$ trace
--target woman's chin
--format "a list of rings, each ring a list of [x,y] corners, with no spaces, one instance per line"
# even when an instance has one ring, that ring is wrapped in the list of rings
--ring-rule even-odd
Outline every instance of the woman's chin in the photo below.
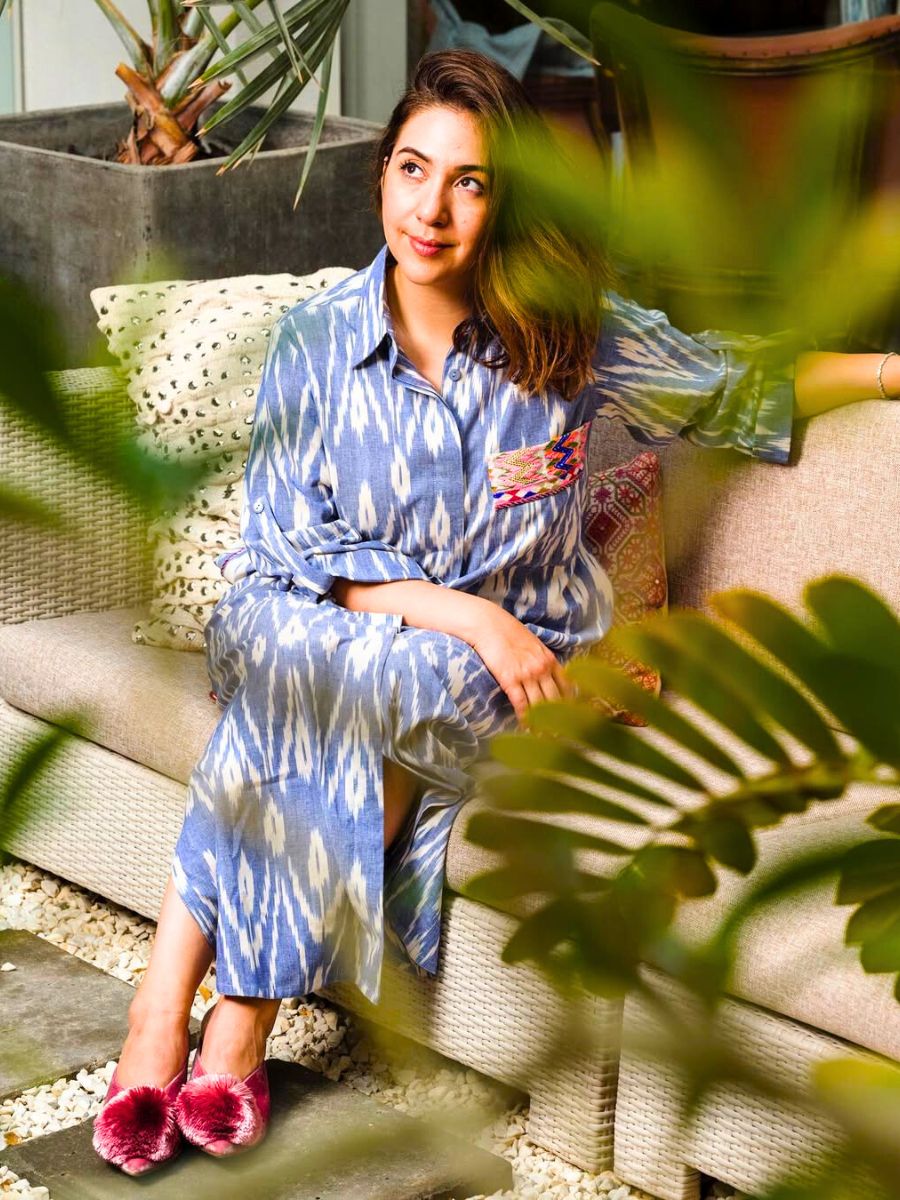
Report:
[[[410,247],[404,246],[400,254],[395,256],[403,272],[410,281],[421,284],[434,284],[451,281],[456,275],[443,251],[431,256],[422,256]]]

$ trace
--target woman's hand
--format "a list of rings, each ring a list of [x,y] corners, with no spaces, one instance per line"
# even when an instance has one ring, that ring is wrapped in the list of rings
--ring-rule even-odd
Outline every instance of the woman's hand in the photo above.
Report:
[[[535,702],[576,695],[576,689],[553,652],[515,617],[499,605],[491,604],[484,611],[477,631],[467,639],[510,700],[518,718],[521,723],[529,706]]]

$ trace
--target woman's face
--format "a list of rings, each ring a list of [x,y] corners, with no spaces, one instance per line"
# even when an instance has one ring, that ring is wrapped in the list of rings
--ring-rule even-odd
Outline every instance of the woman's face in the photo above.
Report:
[[[488,189],[489,185],[484,140],[478,123],[470,113],[443,106],[435,106],[417,112],[401,127],[392,153],[382,173],[382,219],[386,243],[408,281],[459,293],[467,289],[489,213]]]

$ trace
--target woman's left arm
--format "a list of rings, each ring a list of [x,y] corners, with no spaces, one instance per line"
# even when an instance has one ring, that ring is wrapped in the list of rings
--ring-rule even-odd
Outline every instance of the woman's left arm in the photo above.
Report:
[[[852,401],[879,397],[877,374],[885,355],[850,355],[813,352],[810,339],[791,329],[764,336],[728,331],[708,330],[689,335],[671,324],[663,311],[644,308],[633,300],[609,290],[594,358],[594,381],[591,387],[594,415],[621,419],[637,441],[659,446],[678,436],[707,448],[731,448],[768,462],[787,463],[790,455],[793,421]],[[884,361],[883,378],[886,395],[897,394],[897,358]]]
[[[824,352],[803,352],[797,356],[795,371],[794,398],[794,415],[799,419],[811,417],[842,405],[875,398],[900,399],[900,354],[851,354]]]

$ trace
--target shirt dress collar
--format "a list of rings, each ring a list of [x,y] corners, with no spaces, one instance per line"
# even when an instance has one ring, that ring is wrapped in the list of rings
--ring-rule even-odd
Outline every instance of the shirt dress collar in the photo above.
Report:
[[[386,243],[364,272],[359,308],[359,315],[350,349],[350,361],[354,368],[359,366],[380,348],[386,337],[389,337],[396,352],[396,341],[386,299],[385,277],[387,265],[396,262]]]

